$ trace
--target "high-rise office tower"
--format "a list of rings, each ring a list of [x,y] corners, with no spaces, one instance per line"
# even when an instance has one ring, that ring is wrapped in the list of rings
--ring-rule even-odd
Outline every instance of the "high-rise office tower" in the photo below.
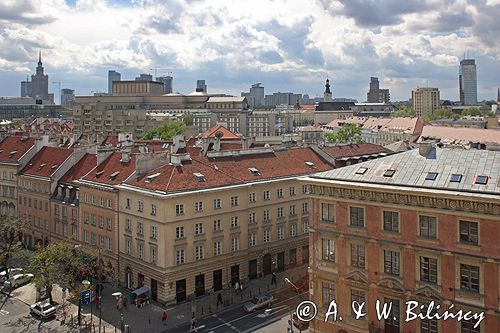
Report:
[[[121,73],[118,72],[114,70],[110,70],[109,72],[108,70],[108,94],[112,94],[112,88],[113,82],[117,81],[121,81]]]
[[[153,75],[149,74],[140,74],[140,76],[135,78],[135,81],[153,81]]]
[[[22,81],[21,84],[21,97],[31,97],[32,95],[32,88],[30,80],[29,82],[29,78],[27,75],[26,81]]]
[[[477,86],[476,65],[474,59],[465,59],[460,61],[459,76],[459,87],[460,101],[462,105],[477,105]]]
[[[205,82],[205,80],[197,80],[197,84],[196,91],[200,92],[204,92],[207,93],[207,86]]]
[[[262,84],[260,83],[255,83],[257,84],[252,84],[252,85],[249,92],[243,92],[241,93],[241,97],[246,97],[248,102],[251,107],[262,106],[265,102],[264,87],[260,85]]]
[[[162,82],[163,84],[163,92],[164,94],[168,94],[173,92],[173,77],[168,75],[166,76],[157,77],[156,80],[158,82]]]
[[[61,106],[62,106],[66,108],[70,108],[73,106],[75,99],[74,91],[73,89],[69,89],[65,88],[67,89],[61,89],[61,102],[60,100]]]
[[[390,101],[390,94],[389,89],[380,89],[379,85],[379,81],[377,77],[371,77],[370,80],[370,88],[368,93],[367,94],[367,102],[370,103],[383,103],[388,104]]]
[[[48,92],[48,75],[44,75],[44,69],[41,58],[41,52],[40,50],[38,64],[36,68],[36,74],[31,76],[31,97],[35,98],[35,100],[47,101],[51,100]]]

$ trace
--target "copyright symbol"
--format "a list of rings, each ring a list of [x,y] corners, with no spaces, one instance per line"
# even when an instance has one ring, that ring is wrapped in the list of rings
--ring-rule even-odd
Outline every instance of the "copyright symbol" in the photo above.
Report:
[[[296,309],[296,313],[297,317],[300,321],[307,322],[311,321],[312,320],[316,317],[317,313],[317,307],[314,302],[310,301],[304,301],[297,305]]]

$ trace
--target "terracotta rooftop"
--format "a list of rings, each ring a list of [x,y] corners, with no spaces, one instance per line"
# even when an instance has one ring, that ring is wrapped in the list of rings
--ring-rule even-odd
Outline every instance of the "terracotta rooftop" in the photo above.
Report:
[[[102,141],[101,146],[106,146],[111,145],[109,146],[117,147],[118,145],[118,134],[109,134],[111,135],[107,135],[103,142]]]
[[[378,145],[367,143],[362,143],[360,144],[353,144],[339,145],[328,147],[324,147],[321,149],[334,158],[340,158],[358,156],[377,154],[387,154],[391,152],[383,147]]]
[[[20,136],[10,136],[4,138],[0,143],[0,161],[5,162],[15,162],[19,160],[30,148],[34,146],[35,140],[34,138],[28,138]]]
[[[90,171],[97,166],[97,158],[96,154],[91,154],[87,153],[81,158],[79,162],[72,166],[60,180],[62,182],[71,182],[80,178],[87,174]]]
[[[240,137],[222,125],[219,124],[214,126],[202,134],[202,137],[206,138],[209,137],[215,137],[215,135],[218,131],[222,132],[223,136],[222,136],[221,140],[238,140],[241,138]]]
[[[428,139],[439,140],[444,143],[462,145],[466,145],[472,142],[478,142],[486,144],[500,144],[500,132],[496,130],[473,128],[458,128],[442,126],[425,126],[420,137],[417,142],[428,140]]]
[[[192,156],[192,161],[185,163],[181,166],[165,165],[156,169],[137,179],[128,181],[126,185],[152,190],[162,191],[168,193],[216,187],[254,182],[260,180],[303,175],[332,169],[329,164],[320,157],[310,148],[299,147],[286,150],[252,155],[234,156],[215,158],[208,158],[204,156]]]
[[[28,163],[21,173],[24,174],[34,175],[44,177],[50,177],[53,173],[57,171],[61,164],[73,153],[73,149],[69,149],[56,147],[52,147],[44,146]]]
[[[407,132],[414,134],[421,134],[424,124],[424,122],[419,118],[412,118],[404,117],[388,118],[366,117],[351,117],[346,119],[336,119],[324,126],[327,127],[339,127],[345,124],[357,124],[364,129],[367,129],[375,131],[384,131]]]
[[[122,157],[122,153],[118,152],[114,152],[105,160],[98,166],[85,175],[83,178],[85,180],[91,181],[108,185],[116,185],[126,180],[135,170],[135,154],[130,154],[129,162],[121,162]]]

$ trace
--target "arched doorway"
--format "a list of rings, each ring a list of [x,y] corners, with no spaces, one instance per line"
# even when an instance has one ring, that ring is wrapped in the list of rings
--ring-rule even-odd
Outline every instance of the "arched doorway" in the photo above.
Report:
[[[271,274],[272,270],[272,259],[270,254],[268,252],[263,258],[263,275],[266,275]]]
[[[133,289],[132,282],[133,284],[132,277],[132,271],[129,266],[128,268],[127,266],[126,271],[125,277],[126,287],[129,289]]]

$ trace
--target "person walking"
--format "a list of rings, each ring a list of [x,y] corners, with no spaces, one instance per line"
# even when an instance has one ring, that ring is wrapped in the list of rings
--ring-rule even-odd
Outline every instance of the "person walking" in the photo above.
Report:
[[[276,287],[277,285],[276,273],[274,272],[272,273],[271,284],[274,284]]]
[[[223,294],[219,293],[217,295],[217,302],[216,307],[220,306],[219,305],[219,304],[223,305],[222,295]]]
[[[235,292],[238,292],[239,290],[239,283],[237,280],[234,285]]]
[[[198,331],[196,329],[196,322],[195,315],[193,312],[191,320],[191,330],[189,331],[194,331],[194,332]]]
[[[168,316],[166,311],[163,311],[162,316],[162,324],[165,325],[166,325],[167,318]]]

